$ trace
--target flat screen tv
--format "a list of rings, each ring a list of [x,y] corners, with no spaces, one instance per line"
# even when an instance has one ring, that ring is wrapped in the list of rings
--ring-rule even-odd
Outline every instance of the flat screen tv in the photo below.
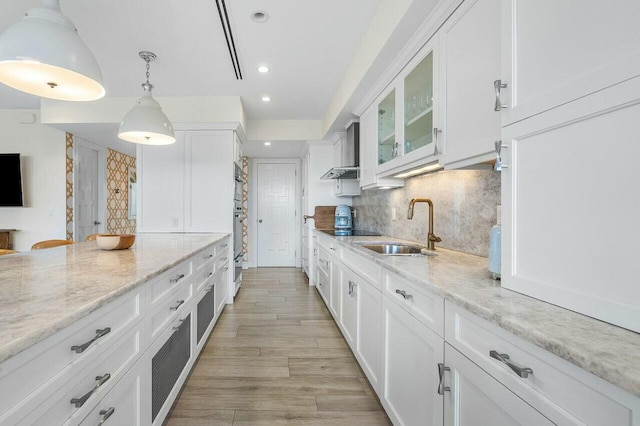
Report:
[[[21,176],[20,154],[0,154],[0,207],[19,207],[23,206],[22,182]]]

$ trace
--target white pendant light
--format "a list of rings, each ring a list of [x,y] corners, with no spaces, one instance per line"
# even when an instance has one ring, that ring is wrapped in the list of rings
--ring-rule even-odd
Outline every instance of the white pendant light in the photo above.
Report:
[[[73,101],[88,101],[102,98],[105,92],[102,82],[102,73],[92,53],[80,38],[73,23],[61,13],[58,0],[43,0],[42,6],[31,9],[22,20],[6,30],[0,37],[0,82],[18,90],[46,98]]]
[[[149,83],[149,62],[155,60],[156,56],[153,52],[142,51],[138,54],[146,63],[146,82],[142,84],[144,91],[144,95],[136,101],[134,108],[127,113],[120,125],[118,136],[121,139],[130,142],[151,145],[165,145],[174,143],[175,139],[172,125],[168,118],[162,111],[160,104],[153,99],[151,92],[154,86]]]

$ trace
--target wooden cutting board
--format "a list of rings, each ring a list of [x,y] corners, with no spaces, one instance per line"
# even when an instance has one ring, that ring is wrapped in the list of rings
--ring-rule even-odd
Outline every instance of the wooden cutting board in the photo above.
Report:
[[[316,206],[314,210],[314,215],[312,216],[305,215],[305,220],[310,219],[314,220],[315,229],[333,230],[335,222],[335,212],[336,206]]]

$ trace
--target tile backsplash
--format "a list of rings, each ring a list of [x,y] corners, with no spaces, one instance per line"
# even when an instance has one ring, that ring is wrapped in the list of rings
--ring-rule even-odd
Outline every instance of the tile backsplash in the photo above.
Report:
[[[491,227],[496,224],[496,206],[500,204],[500,173],[487,170],[453,170],[434,173],[407,179],[403,188],[387,190],[371,190],[363,191],[362,195],[353,198],[353,205],[357,212],[355,222],[356,228],[378,232],[384,235],[426,243],[428,231],[428,204],[420,203],[415,205],[413,220],[407,220],[408,205],[412,198],[430,198],[434,205],[434,233],[443,240],[435,246],[482,256],[488,257],[489,236]],[[397,213],[396,220],[392,220],[392,211],[395,207]]]

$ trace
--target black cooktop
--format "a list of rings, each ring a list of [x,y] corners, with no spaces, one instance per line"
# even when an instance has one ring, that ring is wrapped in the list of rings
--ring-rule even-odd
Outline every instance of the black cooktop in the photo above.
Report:
[[[381,234],[379,233],[369,231],[359,230],[354,230],[351,236],[381,236]],[[330,235],[335,236],[335,231],[333,230],[319,230]]]

